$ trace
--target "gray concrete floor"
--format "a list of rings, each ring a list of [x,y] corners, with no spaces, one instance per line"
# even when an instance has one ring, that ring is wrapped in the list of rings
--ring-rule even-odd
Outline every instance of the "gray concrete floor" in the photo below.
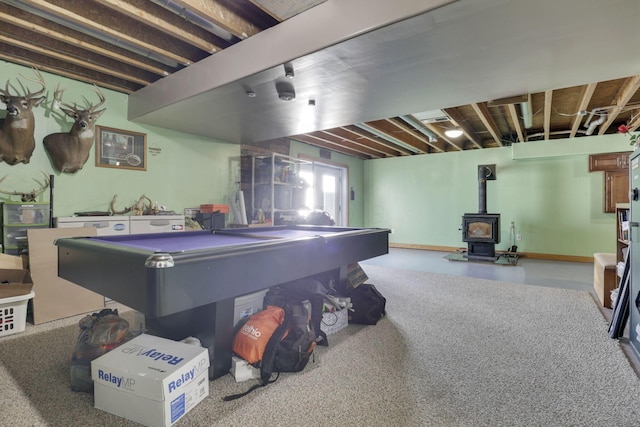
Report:
[[[593,291],[593,263],[588,263],[540,260],[536,259],[519,258],[516,265],[500,265],[489,262],[450,261],[444,258],[449,252],[394,248],[390,248],[389,254],[370,259],[361,262],[362,266],[368,264],[403,269],[463,276],[522,284],[563,288],[589,291]]]

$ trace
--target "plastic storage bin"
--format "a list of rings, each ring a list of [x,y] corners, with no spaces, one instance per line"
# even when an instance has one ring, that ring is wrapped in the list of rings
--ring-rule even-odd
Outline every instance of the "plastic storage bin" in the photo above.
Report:
[[[22,254],[27,248],[27,229],[32,228],[47,228],[50,224],[50,212],[48,203],[34,202],[30,203],[10,202],[2,202],[2,208],[3,240],[2,244],[4,253],[16,255]]]
[[[49,225],[49,203],[25,203],[3,202],[3,221],[4,225]]]
[[[0,299],[0,337],[9,335],[25,331],[28,301],[35,296],[35,292],[31,291],[29,294],[22,295]]]

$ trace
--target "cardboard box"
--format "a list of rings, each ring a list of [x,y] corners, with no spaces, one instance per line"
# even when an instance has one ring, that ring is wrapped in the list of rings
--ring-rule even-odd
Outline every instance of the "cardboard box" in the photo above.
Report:
[[[32,291],[33,283],[29,271],[24,269],[0,269],[0,299],[14,297],[28,294]]]
[[[8,254],[0,253],[0,269],[25,269],[24,261],[21,256],[17,256]]]
[[[31,229],[27,230],[30,264],[30,272],[33,280],[35,296],[33,300],[33,321],[35,325],[80,314],[97,312],[104,308],[105,300],[104,296],[84,288],[58,276],[58,248],[54,243],[55,239],[67,237],[87,237],[96,236],[97,229],[93,227],[72,227],[74,228]]]
[[[234,326],[242,319],[252,315],[262,310],[263,308],[264,297],[267,295],[268,289],[263,290],[241,296],[235,298],[234,305],[234,318],[233,322]]]
[[[245,360],[237,356],[232,356],[232,365],[230,371],[236,382],[241,382],[246,381],[252,379],[261,379],[261,370],[251,365]]]
[[[362,269],[359,264],[350,264],[347,269],[347,280],[348,284],[351,288],[355,288],[366,282],[368,280],[368,276],[366,274]]]
[[[209,394],[209,382],[208,377],[209,357],[207,349],[146,334],[142,334],[107,353],[91,362],[91,370],[94,383],[94,407],[148,426],[170,426],[184,416]]]
[[[221,213],[229,214],[229,205],[225,204],[201,204],[200,207],[200,212],[205,213],[212,213],[218,211]]]

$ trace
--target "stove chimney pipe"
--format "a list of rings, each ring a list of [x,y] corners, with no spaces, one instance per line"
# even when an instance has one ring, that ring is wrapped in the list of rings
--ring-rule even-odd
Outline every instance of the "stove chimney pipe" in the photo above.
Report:
[[[481,165],[478,170],[478,184],[479,202],[478,213],[483,214],[487,214],[486,203],[486,184],[485,167]]]
[[[483,214],[487,214],[486,180],[496,180],[495,168],[495,164],[493,165],[478,165],[478,182],[479,204],[478,213]]]

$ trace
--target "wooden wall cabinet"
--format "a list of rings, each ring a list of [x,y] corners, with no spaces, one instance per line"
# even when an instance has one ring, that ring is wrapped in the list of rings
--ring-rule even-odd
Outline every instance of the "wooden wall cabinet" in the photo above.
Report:
[[[629,203],[629,174],[628,169],[620,171],[605,171],[605,212],[610,213],[615,212],[616,204]]]
[[[623,169],[628,170],[629,166],[629,156],[632,152],[618,152],[614,153],[609,153],[593,155],[589,155],[589,172],[618,170]]]
[[[615,213],[617,203],[629,203],[629,156],[632,152],[617,152],[615,153],[594,154],[589,156],[589,172],[604,172],[604,212],[609,213]]]

